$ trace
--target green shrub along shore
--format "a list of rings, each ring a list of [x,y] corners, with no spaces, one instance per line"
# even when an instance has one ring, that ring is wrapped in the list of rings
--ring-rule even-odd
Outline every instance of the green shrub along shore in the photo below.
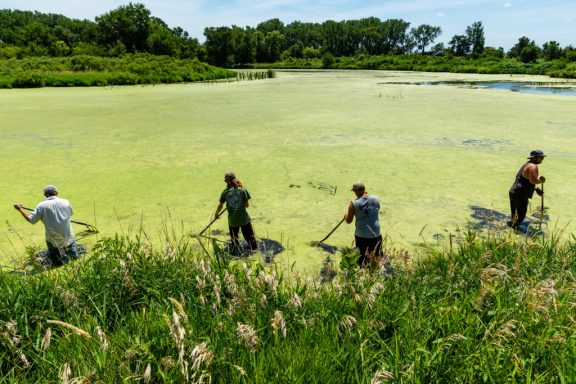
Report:
[[[253,383],[257,382],[362,383],[402,382],[407,383],[501,383],[505,382],[560,383],[576,382],[576,237],[561,242],[557,236],[533,238],[465,231],[454,242],[454,248],[441,251],[430,249],[416,259],[403,250],[390,255],[393,268],[369,271],[339,268],[327,261],[320,278],[305,278],[262,265],[254,258],[234,262],[212,258],[191,242],[166,234],[166,243],[158,247],[144,240],[121,237],[101,239],[83,258],[58,270],[30,275],[0,273],[0,382],[51,382],[178,382]]]
[[[149,54],[127,54],[118,58],[90,56],[84,55],[65,57],[30,57],[22,59],[10,59],[0,60],[0,88],[29,88],[52,87],[96,86],[175,83],[224,80],[249,80],[269,78],[275,76],[274,72],[270,70],[254,72],[240,72],[214,67],[197,59],[180,59],[167,56],[157,56]]]
[[[504,58],[491,56],[473,59],[464,57],[421,55],[417,54],[407,55],[383,55],[373,56],[360,54],[352,57],[334,57],[328,54],[321,58],[291,58],[270,64],[254,64],[249,68],[294,69],[347,69],[405,71],[440,72],[486,74],[511,74],[544,75],[556,78],[576,78],[576,62],[569,62],[565,60],[555,60],[529,63],[525,63],[514,58]]]

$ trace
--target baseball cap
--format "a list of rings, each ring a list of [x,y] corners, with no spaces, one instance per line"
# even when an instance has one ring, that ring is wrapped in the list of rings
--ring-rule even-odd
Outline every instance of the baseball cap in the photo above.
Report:
[[[362,182],[357,182],[353,184],[351,191],[356,191],[365,190],[365,186],[364,185]]]
[[[44,196],[49,196],[53,195],[58,191],[56,187],[57,186],[52,185],[48,185],[43,189]]]

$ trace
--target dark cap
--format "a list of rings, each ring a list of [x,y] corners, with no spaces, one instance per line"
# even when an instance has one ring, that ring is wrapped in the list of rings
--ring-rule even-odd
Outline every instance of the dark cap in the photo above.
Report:
[[[529,159],[537,157],[546,157],[546,156],[542,150],[534,150],[530,152],[530,157],[527,158]]]
[[[43,192],[45,197],[51,196],[58,192],[57,188],[53,185],[48,185],[44,188]]]
[[[365,189],[365,187],[363,183],[361,182],[357,182],[353,184],[351,191],[364,191]]]

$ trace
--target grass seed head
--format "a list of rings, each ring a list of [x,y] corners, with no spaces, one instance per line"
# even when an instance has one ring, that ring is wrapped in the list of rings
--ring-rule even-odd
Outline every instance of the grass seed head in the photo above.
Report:
[[[278,310],[276,310],[273,317],[272,321],[272,325],[273,331],[276,336],[279,332],[283,338],[286,338],[286,324],[285,319],[282,312]]]
[[[46,331],[41,341],[41,351],[45,351],[49,346],[51,341],[51,336],[52,332],[50,326]]]
[[[61,327],[68,329],[72,331],[78,335],[82,336],[88,339],[92,338],[90,334],[83,330],[79,328],[68,323],[63,322],[58,320],[47,320],[47,323],[60,326]]]
[[[259,338],[255,330],[249,325],[243,324],[238,322],[236,332],[237,330],[237,336],[239,343],[247,347],[251,352],[255,352],[259,344]]]

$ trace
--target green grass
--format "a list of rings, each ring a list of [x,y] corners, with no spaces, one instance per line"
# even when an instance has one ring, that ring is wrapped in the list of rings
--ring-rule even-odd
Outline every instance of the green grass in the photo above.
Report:
[[[29,276],[0,274],[0,381],[21,383],[79,378],[93,382],[147,381],[154,382],[299,382],[328,383],[335,382],[476,383],[529,382],[573,382],[576,378],[574,310],[576,238],[560,242],[557,237],[530,239],[467,231],[456,238],[453,249],[429,250],[416,261],[402,251],[390,254],[396,272],[344,270],[330,283],[262,267],[257,261],[232,262],[203,256],[193,243],[172,233],[164,233],[159,243],[119,236],[101,239],[89,255],[59,270]]]

